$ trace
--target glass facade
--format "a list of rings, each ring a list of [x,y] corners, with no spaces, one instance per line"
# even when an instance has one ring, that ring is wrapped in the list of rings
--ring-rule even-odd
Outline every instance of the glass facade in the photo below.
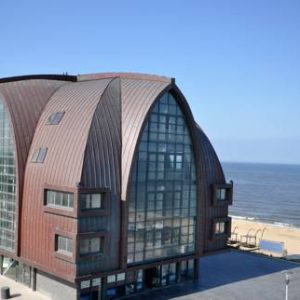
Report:
[[[187,254],[195,251],[196,194],[196,178],[195,161],[190,133],[183,113],[172,94],[166,93],[155,104],[144,128],[138,149],[136,162],[132,170],[128,196],[129,206],[128,235],[128,264]]]
[[[16,223],[16,167],[14,159],[14,151],[13,140],[10,128],[9,119],[8,115],[4,108],[4,104],[0,101],[0,248],[10,251],[14,251],[15,247]]]

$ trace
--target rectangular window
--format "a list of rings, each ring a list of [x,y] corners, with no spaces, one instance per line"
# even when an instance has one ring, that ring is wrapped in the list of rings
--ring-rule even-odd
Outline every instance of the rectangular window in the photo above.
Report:
[[[45,204],[50,207],[60,208],[67,209],[72,209],[73,207],[73,199],[74,195],[70,193],[57,191],[51,190],[46,190],[45,196],[46,198]]]
[[[58,235],[56,235],[56,252],[57,252],[64,255],[71,256],[72,256],[73,244],[73,243],[72,239],[64,236]]]
[[[212,185],[213,191],[213,197],[212,201],[214,205],[218,206],[219,205],[230,205],[232,204],[233,194],[233,182],[231,181],[230,183],[218,184],[214,184]]]
[[[221,222],[216,222],[215,225],[215,234],[224,234],[225,232],[226,222],[224,221],[219,221]]]
[[[103,209],[104,207],[104,197],[105,197],[104,193],[92,193],[90,194],[82,194],[80,195],[81,209],[84,210],[88,210]]]
[[[225,188],[221,188],[216,190],[216,194],[217,200],[221,201],[226,200],[226,190]]]
[[[114,275],[109,275],[107,278],[107,283],[112,283],[116,282],[116,276]]]
[[[91,238],[85,238],[80,240],[80,247],[79,251],[81,256],[92,254],[99,254],[103,253],[103,249],[104,239],[103,237],[95,237]]]
[[[38,149],[34,152],[34,153],[32,157],[32,162],[35,163],[43,163],[45,159],[47,152],[48,149],[46,148],[40,148]]]

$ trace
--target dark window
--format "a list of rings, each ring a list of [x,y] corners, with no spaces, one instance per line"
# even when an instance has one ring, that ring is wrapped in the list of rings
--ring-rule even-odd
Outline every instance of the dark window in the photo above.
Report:
[[[73,246],[73,242],[71,238],[59,235],[56,235],[56,252],[57,252],[64,255],[71,256],[72,256]]]
[[[103,209],[104,207],[104,202],[105,194],[103,193],[92,193],[90,194],[82,194],[80,195],[81,209],[84,210],[88,210]]]
[[[221,222],[216,222],[215,225],[215,233],[216,235],[220,234],[224,234],[226,231],[226,222],[224,221],[219,221]]]
[[[217,206],[218,205],[230,205],[232,204],[233,192],[233,182],[231,181],[230,183],[218,184],[213,184],[212,186],[213,190],[213,194],[212,203]]]
[[[81,256],[92,254],[99,254],[103,253],[103,249],[104,239],[103,237],[94,237],[90,238],[84,238],[80,240],[80,244],[79,251]]]
[[[50,125],[58,125],[63,117],[65,112],[56,112],[52,114],[51,115],[48,119],[47,124]]]
[[[32,162],[37,163],[43,163],[45,159],[47,152],[47,148],[41,148],[37,149],[34,153],[32,157]]]
[[[216,190],[216,194],[217,200],[218,200],[222,201],[227,199],[226,196],[226,190],[225,188],[221,188]]]
[[[50,207],[60,208],[67,209],[72,209],[73,207],[73,199],[74,195],[71,193],[62,192],[58,191],[50,190],[46,190],[46,196],[45,194],[46,199],[45,200],[45,204]]]

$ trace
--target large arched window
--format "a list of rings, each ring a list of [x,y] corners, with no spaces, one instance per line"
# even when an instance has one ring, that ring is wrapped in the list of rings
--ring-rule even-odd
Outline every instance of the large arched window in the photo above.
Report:
[[[14,151],[13,142],[8,115],[5,110],[0,98],[0,248],[10,251],[15,251],[15,239],[16,217],[16,170],[14,158]]]
[[[137,153],[136,160],[132,169],[128,196],[129,206],[128,235],[128,263],[134,263],[187,254],[195,251],[196,193],[196,179],[195,162],[191,138],[185,116],[171,93],[165,93],[154,105],[143,131]]]

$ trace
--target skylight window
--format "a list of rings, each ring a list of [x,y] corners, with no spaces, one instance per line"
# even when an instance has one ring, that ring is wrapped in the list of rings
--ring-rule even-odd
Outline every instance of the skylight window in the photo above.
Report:
[[[47,124],[50,125],[58,125],[62,119],[65,113],[66,112],[56,112],[52,114],[51,114],[49,118],[48,119]]]
[[[45,159],[47,152],[48,149],[46,148],[40,148],[38,149],[34,152],[34,153],[32,157],[32,162],[35,163],[43,163]]]

